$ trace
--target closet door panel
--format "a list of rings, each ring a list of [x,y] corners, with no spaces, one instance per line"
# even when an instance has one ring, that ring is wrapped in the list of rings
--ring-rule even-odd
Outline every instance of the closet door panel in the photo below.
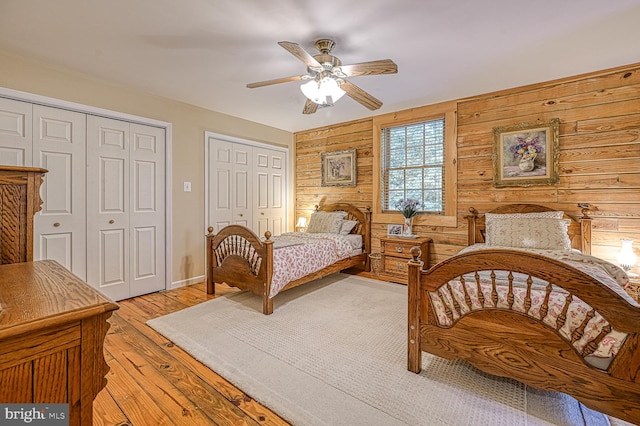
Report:
[[[270,231],[274,235],[278,234],[271,228],[270,217],[270,205],[269,198],[271,193],[269,173],[269,159],[268,150],[257,147],[254,147],[253,153],[254,169],[254,186],[255,190],[254,197],[254,226],[258,231],[259,235],[264,235],[265,231]]]
[[[269,155],[270,165],[269,163],[270,186],[271,190],[270,197],[270,221],[274,232],[281,233],[286,230],[286,157],[282,151],[270,150]]]
[[[258,170],[254,177],[254,187],[256,191],[254,208],[255,212],[254,219],[254,226],[260,236],[264,235],[265,231],[271,231],[274,236],[277,233],[270,227],[269,214],[269,204],[268,200],[269,194],[269,177],[263,168],[258,168]]]
[[[86,182],[85,178],[86,150],[86,114],[37,105],[33,105],[33,164],[48,170],[41,191],[43,202],[42,210],[35,217],[34,225],[36,238],[34,242],[35,259],[54,259],[83,279],[86,279]]]
[[[130,174],[132,178],[131,191],[131,211],[130,220],[131,232],[130,249],[132,254],[131,259],[131,274],[130,297],[161,290],[165,288],[164,248],[165,244],[165,213],[164,208],[165,202],[164,169],[165,137],[164,129],[131,123],[131,147]]]
[[[87,273],[87,282],[115,300],[120,300],[130,297],[129,268],[130,264],[129,223],[130,160],[129,149],[130,134],[129,123],[121,121],[88,115],[87,120]]]
[[[244,226],[251,229],[253,225],[252,220],[252,181],[251,177],[252,171],[251,163],[252,151],[251,147],[245,145],[233,144],[232,185],[233,191],[231,196],[232,202],[232,223]],[[256,232],[255,227],[252,231]]]
[[[208,168],[207,185],[210,194],[207,198],[207,210],[208,214],[206,226],[212,226],[216,233],[221,229],[231,223],[233,215],[232,206],[232,168],[233,144],[210,136],[207,141],[207,145],[208,156],[207,161],[209,166]]]
[[[0,165],[21,166],[32,166],[32,104],[5,98],[0,98]]]
[[[255,226],[260,229],[261,234],[268,230],[274,235],[278,235],[286,231],[286,209],[285,205],[286,193],[286,168],[285,155],[282,151],[268,149],[259,147],[254,147],[254,158],[255,164],[254,187],[256,191],[254,198],[255,202],[254,207]]]
[[[232,212],[233,222],[238,225],[249,227],[251,226],[248,220],[250,217],[250,212],[249,207],[251,201],[248,196],[249,181],[250,181],[248,170],[233,170],[233,188],[232,199],[233,207]]]

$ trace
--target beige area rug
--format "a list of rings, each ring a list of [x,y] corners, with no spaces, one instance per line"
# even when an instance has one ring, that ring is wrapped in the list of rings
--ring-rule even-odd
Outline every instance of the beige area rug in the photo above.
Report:
[[[285,292],[274,298],[274,313],[268,317],[261,313],[261,301],[249,293],[241,292],[211,300],[196,306],[149,321],[149,325],[254,398],[272,409],[295,425],[385,425],[610,425],[607,417],[588,409],[571,397],[558,393],[539,391],[514,381],[485,374],[463,361],[449,361],[427,354],[423,355],[423,371],[417,375],[406,370],[407,286],[342,274],[334,275]]]

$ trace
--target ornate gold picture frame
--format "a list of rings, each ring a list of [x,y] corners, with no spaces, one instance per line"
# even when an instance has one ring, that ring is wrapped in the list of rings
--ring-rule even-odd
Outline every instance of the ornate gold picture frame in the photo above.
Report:
[[[321,186],[356,186],[357,179],[356,158],[356,149],[349,149],[351,150],[338,151],[321,154]]]
[[[493,166],[494,170],[494,187],[546,185],[554,184],[559,181],[559,119],[552,119],[546,122],[526,123],[494,128]]]

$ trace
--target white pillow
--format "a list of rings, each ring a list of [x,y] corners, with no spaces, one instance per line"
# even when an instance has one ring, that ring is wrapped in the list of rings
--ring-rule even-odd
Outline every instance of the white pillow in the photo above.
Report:
[[[341,226],[340,231],[340,235],[347,235],[351,232],[358,222],[355,220],[343,220]]]
[[[562,219],[564,215],[564,211],[546,211],[544,212],[516,213],[499,214],[493,213],[485,213],[485,243],[489,245],[499,245],[493,243],[492,240],[491,224],[496,220],[523,218],[551,218]]]
[[[308,233],[329,233],[338,234],[341,228],[343,219],[347,213],[343,211],[327,212],[320,211],[312,213],[307,230]]]
[[[563,219],[540,217],[519,217],[517,218],[505,218],[492,220],[489,227],[487,227],[488,245],[521,248],[559,250],[571,250],[571,243],[567,231],[572,220],[567,219]]]

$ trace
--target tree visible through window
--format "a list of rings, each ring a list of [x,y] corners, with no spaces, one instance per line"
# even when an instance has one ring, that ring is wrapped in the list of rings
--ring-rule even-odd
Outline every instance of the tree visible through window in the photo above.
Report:
[[[396,202],[403,199],[416,199],[422,204],[420,211],[441,214],[445,211],[444,199],[445,181],[444,174],[445,154],[445,119],[441,118],[417,123],[385,128],[381,130],[382,154],[382,211],[394,210]]]

